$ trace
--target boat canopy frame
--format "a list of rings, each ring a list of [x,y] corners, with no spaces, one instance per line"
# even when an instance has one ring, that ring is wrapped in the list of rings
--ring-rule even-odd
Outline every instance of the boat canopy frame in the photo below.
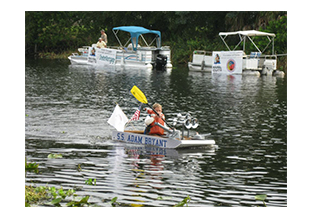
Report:
[[[234,47],[233,52],[243,41],[243,50],[245,53],[245,46],[247,38],[249,39],[254,46],[258,51],[258,52],[263,53],[271,43],[272,45],[272,55],[274,55],[274,42],[275,34],[273,33],[269,33],[253,30],[248,30],[244,31],[228,32],[220,32],[219,35],[222,40],[228,49],[231,51],[230,47],[228,45],[225,40],[229,35],[239,35],[240,40],[238,44]],[[251,37],[255,37],[256,36],[261,36],[268,37],[266,38],[270,41],[268,43],[262,51],[259,48],[255,43]]]
[[[146,29],[146,28],[138,26],[121,26],[119,27],[114,27],[112,30],[115,36],[121,47],[125,47],[131,40],[133,50],[136,51],[138,47],[138,38],[141,37],[148,48],[149,47],[150,47],[155,40],[158,48],[161,48],[161,32],[159,31]],[[130,33],[130,37],[124,46],[122,44],[118,36],[117,35],[119,31],[124,31]],[[149,45],[143,36],[143,34],[147,34],[149,33],[154,34],[156,35],[154,39],[152,40],[150,44]]]

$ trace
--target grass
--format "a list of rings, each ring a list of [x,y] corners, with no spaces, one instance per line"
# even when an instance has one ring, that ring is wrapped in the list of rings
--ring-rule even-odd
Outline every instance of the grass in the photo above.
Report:
[[[25,206],[28,207],[29,207],[34,204],[39,204],[39,203],[49,199],[48,193],[46,188],[41,186],[40,187],[26,186],[25,187]]]
[[[72,50],[64,51],[59,53],[51,52],[39,52],[38,54],[38,58],[47,59],[66,59],[73,53],[77,53],[77,48],[76,50]]]

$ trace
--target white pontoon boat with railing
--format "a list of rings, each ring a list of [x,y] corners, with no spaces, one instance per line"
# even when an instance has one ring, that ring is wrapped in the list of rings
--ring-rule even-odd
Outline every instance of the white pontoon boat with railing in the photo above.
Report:
[[[197,50],[193,52],[193,57],[192,62],[189,62],[188,65],[190,71],[208,71],[214,73],[241,74],[250,74],[254,75],[267,74],[278,74],[283,75],[283,72],[277,70],[277,55],[274,54],[274,40],[275,34],[252,30],[247,31],[227,32],[223,32],[219,33],[219,35],[229,51],[207,51]],[[267,38],[268,42],[262,51],[256,44],[252,38],[256,36],[262,36]],[[240,39],[239,43],[232,49],[229,46],[226,42],[226,38],[232,35],[238,35]],[[251,42],[256,50],[256,51],[249,54],[245,53],[247,39]],[[264,51],[271,45],[272,43],[272,55],[263,55]],[[235,50],[241,45],[243,46],[242,50]]]
[[[83,54],[74,53],[68,57],[73,65],[81,64],[85,65],[89,64],[90,65],[100,66],[109,65],[137,67],[153,68],[154,67],[158,69],[168,68],[172,68],[171,59],[171,52],[169,46],[161,46],[161,35],[160,31],[153,30],[149,30],[145,28],[136,26],[123,26],[119,27],[114,27],[112,30],[120,46],[109,46],[106,48],[96,48],[96,43],[91,46],[83,46],[83,48],[79,48],[78,51]],[[123,45],[118,36],[119,31],[129,32],[130,38]],[[155,35],[154,39],[149,44],[143,36],[145,34],[151,34]],[[146,45],[144,46],[139,46],[139,38]],[[151,45],[155,42],[156,46]]]

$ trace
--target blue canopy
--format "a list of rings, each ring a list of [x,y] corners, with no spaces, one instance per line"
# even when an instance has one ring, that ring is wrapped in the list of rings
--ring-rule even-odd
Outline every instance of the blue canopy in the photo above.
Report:
[[[161,33],[160,31],[145,29],[147,28],[136,26],[123,26],[119,27],[115,27],[112,29],[117,31],[119,30],[123,31],[128,32],[130,33],[133,45],[133,49],[136,50],[137,50],[138,42],[138,38],[140,35],[149,33],[156,34],[158,37],[157,42],[157,46],[158,48],[161,47]],[[134,37],[136,40],[136,44],[134,47],[134,40],[133,42]]]

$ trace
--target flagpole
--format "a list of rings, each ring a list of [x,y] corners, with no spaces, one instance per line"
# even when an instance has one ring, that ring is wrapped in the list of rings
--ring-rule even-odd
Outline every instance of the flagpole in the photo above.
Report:
[[[129,119],[127,123],[126,122],[125,126],[126,128],[131,121],[131,119]]]
[[[125,125],[125,129],[127,127],[129,123],[131,124],[134,129],[135,127],[131,122],[131,120],[129,120]]]

